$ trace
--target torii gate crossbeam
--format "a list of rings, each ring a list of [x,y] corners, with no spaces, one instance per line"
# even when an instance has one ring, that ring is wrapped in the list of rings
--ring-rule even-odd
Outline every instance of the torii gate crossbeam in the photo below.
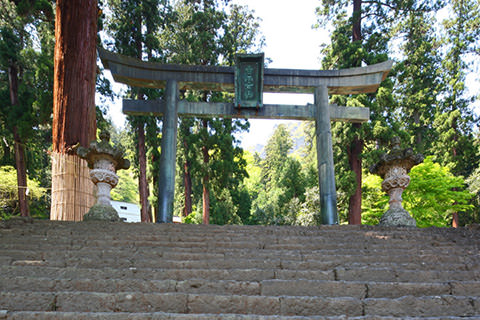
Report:
[[[205,90],[234,92],[234,67],[176,65],[147,62],[113,53],[99,47],[98,52],[105,68],[110,69],[115,81],[138,87],[166,88],[164,100],[145,101],[123,100],[123,113],[138,115],[163,115],[162,142],[162,152],[160,162],[159,206],[157,222],[172,222],[174,190],[177,130],[178,115],[206,117],[249,118],[315,120],[316,126],[317,153],[322,224],[338,224],[338,220],[331,131],[330,121],[366,122],[369,118],[369,108],[342,107],[328,104],[328,94],[353,94],[375,92],[392,67],[393,62],[389,61],[365,67],[340,70],[263,69],[263,92],[314,93],[314,105],[299,106],[293,105],[265,105],[260,108],[241,109],[235,107],[233,103],[214,103],[181,101],[178,97],[179,90]]]

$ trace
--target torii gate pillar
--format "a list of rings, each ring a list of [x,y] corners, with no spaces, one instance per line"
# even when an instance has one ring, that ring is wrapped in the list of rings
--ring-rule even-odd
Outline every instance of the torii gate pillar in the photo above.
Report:
[[[336,193],[332,141],[330,118],[330,113],[328,101],[328,89],[325,85],[315,88],[314,98],[315,110],[315,125],[318,168],[321,216],[322,223],[327,225],[338,224],[338,216],[336,202]]]
[[[174,80],[168,80],[166,83],[165,98],[166,96],[166,108],[163,117],[162,135],[159,180],[158,207],[157,222],[162,223],[172,223],[175,183],[175,172],[177,137],[178,105],[178,82]]]

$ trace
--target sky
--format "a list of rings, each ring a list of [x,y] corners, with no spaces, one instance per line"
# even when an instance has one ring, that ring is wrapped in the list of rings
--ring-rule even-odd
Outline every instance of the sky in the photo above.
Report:
[[[273,60],[267,67],[271,68],[300,69],[320,69],[320,45],[329,42],[328,32],[320,29],[313,29],[312,25],[316,23],[315,9],[319,4],[320,0],[296,0],[293,6],[291,0],[231,0],[237,4],[247,6],[250,10],[254,10],[254,15],[262,20],[260,24],[260,29],[265,39],[266,44],[263,49],[266,58]],[[258,145],[264,145],[273,132],[275,125],[290,122],[286,120],[260,120],[250,119],[250,129],[248,133],[244,133],[239,136],[243,149],[252,150]],[[303,105],[307,103],[313,103],[313,94],[290,94],[264,93],[264,104],[290,104]],[[117,99],[110,107],[110,115],[116,127],[123,127],[126,118],[121,111],[121,99]],[[472,73],[467,78],[470,90],[478,92],[480,87],[476,73]],[[116,93],[120,92],[122,85],[115,84],[114,89]],[[476,106],[477,114],[480,114],[480,102]],[[104,71],[113,84],[109,71]]]

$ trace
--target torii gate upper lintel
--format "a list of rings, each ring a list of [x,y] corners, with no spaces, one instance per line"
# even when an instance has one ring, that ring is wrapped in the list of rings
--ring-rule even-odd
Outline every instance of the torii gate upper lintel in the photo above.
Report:
[[[262,69],[263,92],[314,93],[314,103],[303,106],[295,105],[264,105],[259,108],[238,108],[232,103],[187,102],[178,98],[179,90],[190,89],[235,92],[235,71],[234,67],[180,65],[153,63],[117,54],[98,48],[99,55],[105,68],[110,70],[115,81],[138,87],[166,88],[165,100],[123,100],[123,112],[127,114],[142,115],[163,115],[162,141],[159,178],[159,206],[157,222],[172,222],[174,190],[177,130],[178,115],[206,117],[282,119],[315,120],[316,126],[317,154],[318,165],[321,213],[323,224],[338,224],[332,142],[330,121],[364,122],[369,120],[369,108],[345,107],[328,104],[329,94],[353,94],[375,92],[392,68],[393,62],[387,61],[371,66],[339,70]]]

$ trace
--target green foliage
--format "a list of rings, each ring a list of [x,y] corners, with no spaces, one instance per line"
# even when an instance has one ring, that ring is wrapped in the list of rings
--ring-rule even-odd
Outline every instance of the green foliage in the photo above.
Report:
[[[0,219],[6,219],[19,214],[16,170],[11,166],[0,166]],[[28,193],[27,197],[29,202],[31,216],[37,218],[48,218],[49,207],[47,191],[46,188],[41,187],[38,181],[34,180],[28,179],[27,186],[28,184]]]
[[[50,158],[47,151],[51,142],[51,121],[50,117],[52,110],[54,32],[52,2],[44,0],[28,0],[16,1],[0,0],[0,102],[2,106],[0,110],[0,131],[2,138],[0,156],[0,165],[13,165],[15,161],[15,144],[25,151],[24,163],[19,168],[26,168],[30,179],[40,182],[43,187],[50,187]],[[38,216],[39,209],[44,216],[49,212],[48,197],[44,197],[41,204],[37,201],[31,202],[31,213]]]
[[[435,110],[438,106],[438,94],[441,90],[440,81],[440,56],[438,50],[440,45],[434,34],[433,25],[434,19],[430,17],[424,12],[410,12],[408,18],[400,24],[399,31],[405,41],[401,48],[405,59],[396,64],[394,72],[396,73],[396,84],[394,92],[398,111],[395,115],[403,125],[403,129],[410,133],[409,144],[416,152],[423,153],[431,148],[436,136],[432,126],[435,116]]]
[[[477,49],[480,42],[480,30],[479,26],[480,16],[480,4],[474,0],[463,1],[450,0],[451,9],[451,16],[443,21],[444,32],[442,40],[446,53],[442,62],[442,92],[443,98],[435,116],[434,126],[438,138],[434,141],[433,152],[436,161],[451,168],[453,173],[457,175],[469,176],[478,165],[480,159],[473,145],[474,137],[472,130],[474,126],[478,121],[472,112],[471,106],[477,97],[467,94],[465,86],[466,72],[470,71],[471,61],[469,55]]]
[[[430,157],[427,157],[423,163],[413,168],[410,173],[411,181],[404,193],[404,208],[411,213],[416,220],[419,227],[436,226],[451,226],[452,213],[457,212],[461,215],[465,211],[472,209],[472,205],[469,202],[474,195],[465,190],[465,183],[464,179],[453,175],[447,167],[442,167],[439,163],[434,163]]]
[[[480,167],[477,167],[474,171],[465,181],[468,185],[468,189],[472,194],[476,194],[472,201],[474,208],[472,214],[469,219],[465,219],[463,224],[480,223]]]
[[[238,207],[234,203],[231,194],[227,189],[223,189],[222,191],[213,198],[211,217],[210,222],[214,224],[222,225],[229,224],[242,224],[242,220],[238,213]]]
[[[465,182],[463,178],[454,176],[448,168],[432,161],[432,157],[427,157],[422,164],[415,166],[409,174],[411,181],[409,185],[403,193],[403,207],[416,219],[418,227],[428,227],[432,226],[443,227],[451,227],[452,213],[457,212],[461,215],[465,215],[474,207],[469,203],[474,195],[465,189]],[[388,197],[381,189],[381,178],[373,175],[367,175],[363,185],[364,191],[364,196],[362,221],[367,224],[377,224],[379,219],[388,208]]]
[[[201,119],[183,118],[180,122],[178,134],[176,195],[175,206],[176,214],[184,213],[190,209],[185,206],[188,200],[197,205],[190,217],[185,220],[192,222],[201,222],[198,216],[202,209],[202,197],[204,188],[209,191],[210,203],[210,222],[219,224],[230,223],[246,223],[250,210],[251,196],[242,183],[248,175],[246,169],[247,163],[243,157],[243,150],[239,147],[239,143],[234,134],[248,129],[249,125],[248,121],[215,118]],[[161,46],[165,49],[167,62],[187,64],[207,65],[233,64],[235,53],[256,50],[263,45],[258,28],[258,21],[248,9],[233,4],[226,10],[227,2],[210,0],[188,1],[177,1],[174,5],[175,18],[171,22],[171,26],[160,35]],[[191,101],[224,102],[233,100],[232,94],[204,91],[188,91],[182,93],[184,99]],[[228,218],[222,210],[228,213]]]
[[[135,178],[131,168],[128,170],[120,170],[116,173],[119,177],[119,182],[117,186],[111,191],[111,196],[112,200],[133,203],[139,203],[138,194],[138,182]]]
[[[355,188],[355,175],[350,169],[353,154],[359,150],[354,148],[364,146],[360,156],[363,161],[363,167],[376,161],[379,153],[379,146],[384,145],[394,135],[398,135],[417,151],[434,156],[435,161],[452,170],[453,174],[467,176],[479,165],[479,155],[473,143],[474,139],[472,132],[478,119],[474,118],[471,108],[474,98],[466,95],[464,80],[473,52],[478,53],[480,11],[478,1],[405,1],[391,0],[379,2],[354,0],[358,10],[349,17],[352,1],[338,1],[322,0],[317,12],[319,26],[331,26],[331,44],[322,48],[324,68],[344,68],[383,61],[390,53],[398,60],[390,74],[392,79],[383,82],[376,95],[367,95],[331,97],[337,104],[369,107],[371,112],[370,121],[361,126],[342,123],[333,124],[334,154],[340,221],[346,220],[349,209],[349,199]],[[433,28],[438,11],[448,3],[450,7],[449,17],[444,21],[440,40]],[[363,222],[375,223],[376,215],[368,207],[380,199],[377,194],[374,198],[368,194],[362,198],[369,204],[362,209],[369,211]],[[363,193],[375,192],[368,183],[363,185]],[[353,36],[355,30],[361,33]]]
[[[300,162],[289,154],[292,147],[293,143],[290,133],[285,125],[279,125],[269,139],[265,148],[265,159],[258,161],[256,165],[258,175],[258,169],[261,170],[260,184],[254,189],[252,206],[251,223],[266,224],[294,224],[296,220],[298,205],[305,201],[305,179]]]
[[[388,209],[388,197],[386,193],[382,191],[381,184],[382,180],[380,176],[364,173],[364,178],[362,181],[362,224],[374,225],[378,224],[381,217]]]
[[[168,0],[147,0],[143,1],[133,0],[126,1],[107,0],[108,11],[112,14],[105,16],[105,31],[113,39],[115,49],[120,53],[130,56],[151,61],[165,61],[165,53],[160,43],[160,37],[175,16]],[[133,146],[130,159],[137,177],[145,176],[147,181],[143,181],[148,185],[152,186],[153,194],[140,194],[140,198],[151,200],[152,206],[157,207],[158,189],[158,179],[161,137],[159,124],[162,118],[151,116],[127,116],[128,130],[133,138],[133,142],[129,144]],[[127,97],[139,99],[158,99],[162,97],[163,91],[158,89],[136,88],[128,88]],[[146,167],[140,168],[139,149],[146,149]],[[108,93],[109,89],[108,83],[100,81],[99,88]]]
[[[298,205],[296,206],[297,210],[297,214],[295,224],[303,226],[311,226],[320,225],[321,223],[320,206],[319,191],[318,187],[312,187],[305,190],[305,201],[300,204],[300,210],[298,210]]]

